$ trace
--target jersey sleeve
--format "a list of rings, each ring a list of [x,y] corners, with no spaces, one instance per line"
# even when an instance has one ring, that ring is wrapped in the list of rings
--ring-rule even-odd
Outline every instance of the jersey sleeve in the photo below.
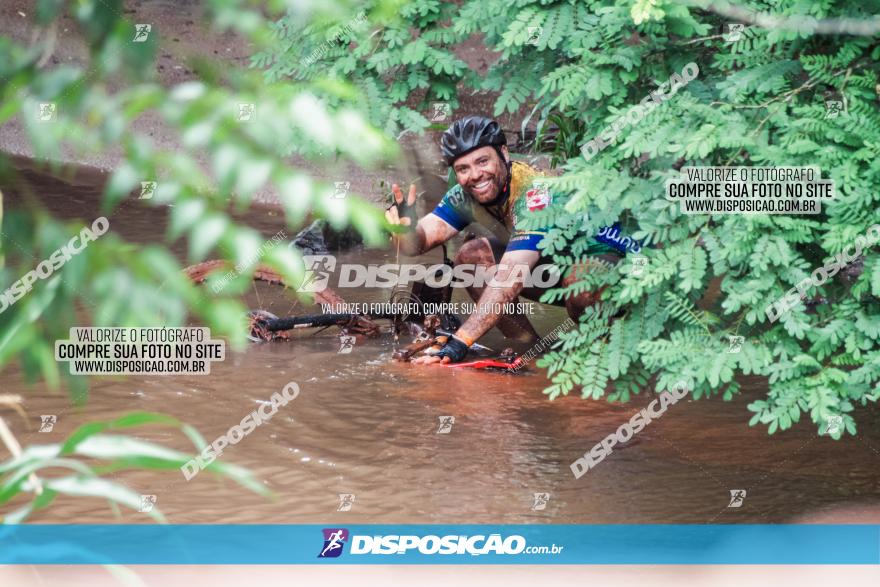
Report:
[[[436,216],[443,220],[455,229],[459,231],[473,222],[474,217],[473,204],[472,199],[463,192],[460,185],[454,185],[444,196],[432,212]]]
[[[598,232],[594,237],[594,241],[601,243],[623,254],[630,253],[638,253],[642,250],[643,243],[630,236],[635,231],[622,228],[620,222],[615,222],[613,225],[601,227]]]

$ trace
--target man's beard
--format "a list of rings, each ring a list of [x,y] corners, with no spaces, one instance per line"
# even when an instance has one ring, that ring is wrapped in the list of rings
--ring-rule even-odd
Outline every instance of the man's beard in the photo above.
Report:
[[[490,200],[483,202],[475,194],[471,192],[469,188],[462,186],[465,193],[482,205],[491,205],[498,202],[497,201],[503,192],[508,180],[509,174],[506,163],[502,162],[502,166],[498,173],[492,176],[489,181],[495,186],[495,192]]]

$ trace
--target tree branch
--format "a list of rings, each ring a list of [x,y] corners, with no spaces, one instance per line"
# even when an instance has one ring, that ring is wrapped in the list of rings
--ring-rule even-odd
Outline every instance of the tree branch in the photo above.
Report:
[[[880,16],[857,18],[832,18],[820,20],[810,16],[779,16],[768,13],[759,12],[751,8],[731,3],[724,0],[717,1],[691,0],[689,4],[737,21],[767,29],[804,31],[815,34],[837,35],[842,34],[861,36],[874,36],[880,34]]]

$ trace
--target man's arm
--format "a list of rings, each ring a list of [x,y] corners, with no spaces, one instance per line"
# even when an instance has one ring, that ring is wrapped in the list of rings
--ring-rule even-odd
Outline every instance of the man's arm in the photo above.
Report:
[[[503,308],[506,303],[513,302],[521,292],[524,286],[523,280],[536,264],[540,256],[537,251],[525,250],[506,251],[500,260],[498,269],[493,280],[486,287],[477,304],[476,310],[457,331],[456,335],[470,345],[494,327],[500,318],[501,313],[495,311],[499,306]]]
[[[459,232],[437,216],[429,213],[418,221],[415,230],[393,236],[399,241],[403,254],[410,256],[418,256],[447,241],[454,237]]]
[[[525,276],[537,263],[540,256],[537,251],[527,250],[505,251],[500,261],[494,279],[488,283],[477,304],[476,309],[454,335],[468,347],[496,325],[500,318],[505,304],[514,301],[523,289]],[[424,356],[412,361],[417,364],[450,363],[449,357]]]
[[[428,251],[454,237],[459,231],[445,221],[434,214],[430,213],[417,221],[415,229],[393,235],[393,240],[405,255],[416,256]],[[416,198],[416,186],[412,183],[405,204],[403,195],[398,185],[394,183],[392,190],[396,204],[386,211],[386,218],[390,224],[406,226],[410,226],[415,218],[414,209]],[[410,213],[403,216],[398,212],[402,208]]]

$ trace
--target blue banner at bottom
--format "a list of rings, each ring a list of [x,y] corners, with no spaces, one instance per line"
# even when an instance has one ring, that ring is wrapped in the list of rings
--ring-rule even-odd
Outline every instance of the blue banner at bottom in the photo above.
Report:
[[[440,564],[880,564],[880,525],[346,525],[35,525],[0,526],[0,564]]]

